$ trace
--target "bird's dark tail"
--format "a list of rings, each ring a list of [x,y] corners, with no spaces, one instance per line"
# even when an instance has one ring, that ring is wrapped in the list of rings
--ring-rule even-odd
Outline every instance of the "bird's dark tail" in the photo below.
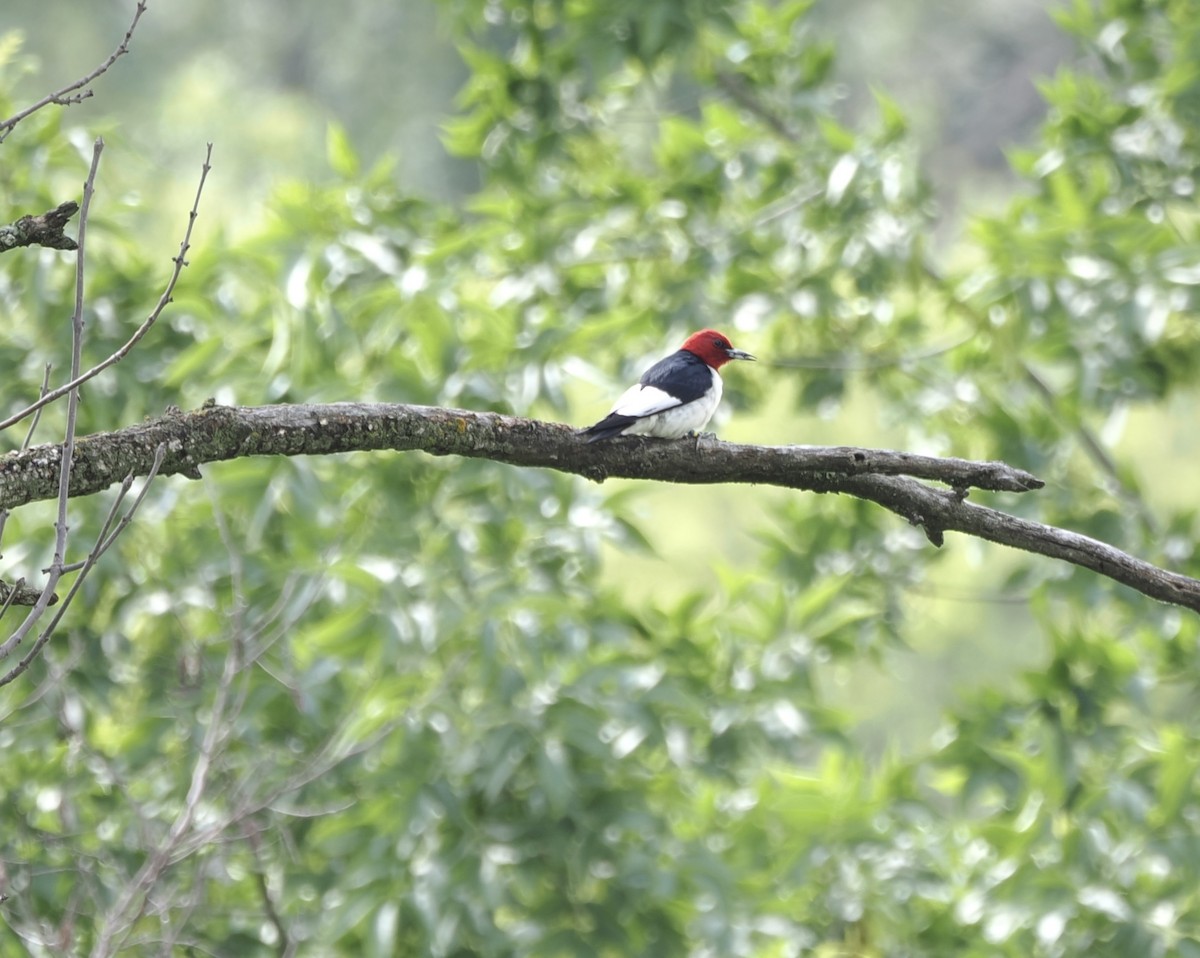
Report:
[[[580,431],[580,435],[584,437],[589,443],[613,438],[621,434],[629,427],[638,421],[638,417],[624,416],[615,413],[611,413],[602,420],[592,426]]]

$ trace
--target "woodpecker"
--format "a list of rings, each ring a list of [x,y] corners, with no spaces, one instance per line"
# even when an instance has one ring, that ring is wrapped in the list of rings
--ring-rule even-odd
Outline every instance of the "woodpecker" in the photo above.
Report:
[[[707,328],[689,336],[678,350],[651,366],[636,385],[629,388],[616,402],[607,416],[596,424],[581,431],[589,443],[624,435],[637,435],[676,438],[701,430],[711,419],[722,397],[722,379],[717,370],[731,360],[755,360],[754,356],[733,347],[725,335]]]

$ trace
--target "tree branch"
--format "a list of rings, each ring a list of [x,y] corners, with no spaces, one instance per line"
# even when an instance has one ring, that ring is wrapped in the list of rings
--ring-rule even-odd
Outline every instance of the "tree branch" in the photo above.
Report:
[[[12,583],[0,579],[0,619],[10,606],[34,606],[42,595],[42,588],[34,588],[25,584],[25,580],[21,578]],[[48,604],[53,606],[58,600],[57,594],[52,594]]]
[[[41,109],[51,104],[67,106],[81,102],[93,95],[92,90],[84,88],[104,73],[122,56],[127,53],[139,20],[146,10],[146,0],[140,0],[136,5],[132,20],[121,42],[105,61],[85,76],[50,94],[10,117],[0,121],[0,144],[19,122]]]
[[[963,501],[969,488],[1019,492],[1041,487],[1040,479],[1005,464],[917,456],[905,453],[847,447],[766,447],[725,443],[706,437],[673,441],[633,439],[587,445],[569,426],[491,413],[407,405],[348,403],[344,404],[229,407],[210,405],[188,414],[175,410],[158,419],[77,440],[70,494],[87,495],[103,490],[126,474],[143,475],[151,470],[159,445],[166,449],[158,474],[199,478],[201,464],[252,456],[323,455],[372,450],[413,451],[487,459],[519,466],[551,468],[599,481],[612,476],[684,483],[756,483],[824,493],[844,493],[873,501],[923,528],[933,543],[941,546],[944,531],[956,531],[1088,568],[1158,600],[1200,611],[1200,581],[1155,567],[1098,540]],[[60,447],[42,445],[0,457],[0,510],[56,496]],[[938,489],[916,479],[940,481],[951,488]]]
[[[5,252],[15,248],[36,245],[59,250],[76,250],[77,246],[75,240],[63,233],[68,220],[80,209],[78,203],[69,200],[55,208],[37,216],[25,215],[12,224],[0,226],[0,252]]]

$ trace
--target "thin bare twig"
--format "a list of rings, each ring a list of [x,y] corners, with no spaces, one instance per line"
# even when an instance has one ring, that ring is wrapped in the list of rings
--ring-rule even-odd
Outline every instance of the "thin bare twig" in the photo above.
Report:
[[[55,401],[89,380],[124,358],[150,330],[166,308],[172,301],[173,291],[187,262],[186,258],[195,222],[198,216],[198,206],[207,176],[211,168],[212,143],[209,143],[193,205],[189,213],[189,220],[178,256],[173,258],[174,269],[155,307],[134,333],[118,350],[101,362],[84,372],[73,377],[70,381],[42,396],[35,402],[0,422],[0,431],[10,427],[44,406]],[[83,231],[81,222],[81,241]]]
[[[718,70],[715,77],[718,86],[733,100],[764,123],[780,138],[794,143],[798,137],[782,119],[760,101],[748,84],[740,75],[724,70]]]
[[[95,179],[104,145],[103,139],[98,137],[94,142],[92,163],[84,187],[80,216],[76,269],[75,303],[72,318],[71,380],[78,378],[82,361],[85,260],[85,238],[89,211],[94,192]],[[68,391],[66,424],[60,467],[58,509],[54,555],[50,570],[51,577],[56,580],[61,574],[68,535],[67,512],[71,467],[74,449],[80,390],[76,387]]]
[[[255,863],[254,877],[267,919],[275,929],[277,937],[277,951],[281,958],[288,958],[295,954],[296,945],[285,923],[269,886],[259,830],[251,818],[243,822],[243,832]]]
[[[873,356],[866,353],[854,358],[846,355],[784,358],[760,361],[763,366],[774,368],[818,369],[853,371],[874,371],[907,366],[950,353],[971,342],[978,335],[975,330],[952,342],[897,356]]]
[[[97,535],[95,543],[87,559],[63,566],[63,573],[78,571],[90,564],[91,556],[95,554],[102,554],[112,543],[120,532],[124,529],[124,525],[120,526],[115,534],[110,536],[110,532],[119,513],[120,508],[133,485],[135,477],[131,472],[122,482]],[[161,467],[161,455],[156,455],[156,459]],[[42,569],[43,573],[47,573],[50,569]],[[144,496],[145,486],[142,492]]]
[[[1101,440],[1086,423],[1078,419],[1074,419],[1066,425],[1075,432],[1086,454],[1109,480],[1110,490],[1133,506],[1146,529],[1154,539],[1161,535],[1161,527],[1156,517],[1143,497],[1126,483],[1120,474],[1118,466]],[[1057,394],[1028,363],[1022,362],[1020,366],[1027,380],[1034,388],[1051,411],[1062,418],[1060,411],[1062,405]]]
[[[192,773],[184,804],[158,848],[149,857],[124,889],[117,901],[102,919],[100,931],[91,953],[94,958],[105,958],[119,951],[146,908],[149,896],[162,872],[175,860],[178,847],[189,832],[207,788],[213,762],[220,739],[229,733],[225,719],[234,680],[241,670],[239,643],[230,643],[223,670],[208,717],[208,723]]]
[[[160,918],[164,934],[161,939],[153,939],[147,936],[137,943],[137,952],[146,955],[150,954],[148,946],[153,943],[160,946],[157,953],[160,958],[176,958],[179,954],[215,955],[202,944],[185,935],[192,926],[192,917],[206,902],[207,866],[203,859],[196,859],[190,863],[192,876],[180,878],[179,885],[186,890],[183,897],[173,896],[156,897],[150,916]]]
[[[248,637],[248,631],[246,626],[247,596],[245,588],[243,553],[235,546],[234,540],[216,491],[212,483],[207,483],[206,488],[209,496],[215,528],[227,554],[230,572],[230,587],[232,603],[231,620],[231,632],[235,639],[245,645]]]
[[[0,679],[0,687],[10,683],[28,668],[54,633],[91,570],[130,522],[142,504],[150,487],[162,464],[166,451],[165,446],[160,446],[155,455],[155,461],[136,499],[107,537],[98,539],[81,568],[62,604],[23,659]],[[101,532],[108,529],[113,515],[129,490],[135,477],[131,474],[123,481],[121,489]],[[15,633],[0,648],[0,661],[8,657],[24,636]]]
[[[235,675],[249,663],[238,659],[233,643],[227,655],[226,666],[210,711],[209,723],[184,804],[167,834],[125,887],[115,906],[109,911],[91,956],[106,958],[130,943],[130,936],[140,916],[155,910],[163,914],[162,902],[152,899],[153,888],[163,872],[219,841],[249,840],[253,851],[260,832],[254,820],[268,810],[279,815],[310,817],[335,813],[349,806],[349,802],[316,810],[278,807],[281,802],[345,762],[374,748],[405,722],[400,716],[364,738],[355,739],[351,733],[353,721],[348,717],[301,768],[290,773],[282,782],[268,784],[257,768],[241,778],[233,790],[226,789],[222,796],[228,812],[207,819],[201,827],[196,821],[195,809],[205,794],[207,776],[219,756],[219,745],[228,738],[233,707],[227,694]],[[270,905],[264,903],[264,909],[275,908],[275,917],[268,916],[280,934],[279,951],[282,956],[296,955],[298,947],[273,899]],[[443,682],[426,691],[429,699],[445,694],[445,688],[461,664],[454,664]],[[266,874],[262,858],[256,853],[261,873]]]
[[[141,17],[146,9],[146,0],[139,0],[136,6],[133,18],[120,44],[106,60],[84,77],[46,96],[12,116],[0,122],[0,144],[4,141],[18,123],[39,110],[51,104],[66,106],[77,103],[93,95],[91,89],[82,89],[106,72],[120,57],[127,53],[135,30]]]
[[[57,598],[54,590],[63,573],[63,563],[68,537],[67,506],[70,495],[70,478],[74,452],[78,405],[78,386],[69,391],[66,430],[59,457],[58,502],[54,555],[41,595],[21,624],[0,647],[0,660],[7,658],[31,632]],[[103,144],[102,139],[96,138],[89,174],[85,182],[80,218],[76,273],[76,299],[72,319],[72,374],[77,375],[82,349],[83,319],[83,286],[86,226]],[[44,632],[33,648],[40,649],[48,637]],[[63,609],[53,619],[60,620]],[[26,667],[18,666],[17,675]]]
[[[21,450],[26,450],[30,446],[38,424],[40,420],[43,407],[38,409],[32,419],[28,430],[24,440],[21,446]],[[44,367],[44,374],[42,383],[40,389],[40,397],[45,397],[49,391],[49,382],[51,373],[53,368],[51,363],[46,363]]]

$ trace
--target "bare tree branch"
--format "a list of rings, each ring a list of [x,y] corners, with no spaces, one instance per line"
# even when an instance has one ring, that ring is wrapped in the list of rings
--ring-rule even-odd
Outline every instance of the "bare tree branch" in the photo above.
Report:
[[[124,358],[149,331],[172,300],[173,292],[183,269],[187,264],[186,255],[190,248],[192,232],[198,215],[198,207],[207,177],[211,169],[212,143],[207,143],[207,150],[192,208],[189,212],[188,224],[177,256],[173,257],[174,269],[155,307],[142,323],[119,349],[104,360],[84,372],[73,375],[70,381],[48,392],[44,390],[38,400],[21,410],[0,421],[0,432],[8,428],[48,404],[52,403]],[[81,242],[84,225],[81,221]]]
[[[63,231],[68,221],[79,209],[79,205],[74,201],[67,201],[55,208],[39,215],[25,215],[12,224],[0,226],[0,252],[5,252],[15,248],[36,245],[58,250],[76,250],[77,245],[74,239],[65,235]]]
[[[1073,430],[1086,454],[1106,477],[1113,494],[1124,500],[1136,510],[1144,526],[1154,536],[1161,535],[1161,526],[1143,497],[1127,483],[1120,473],[1117,464],[1100,439],[1086,423],[1076,418],[1064,415],[1062,409],[1062,399],[1027,362],[1021,362],[1021,368],[1027,381],[1032,385],[1055,416],[1067,423],[1066,428]]]
[[[107,488],[128,471],[140,476],[148,470],[159,445],[167,447],[160,474],[200,478],[198,467],[206,463],[262,455],[320,455],[369,450],[421,450],[438,455],[453,454],[575,473],[596,481],[618,477],[705,484],[728,482],[758,483],[813,490],[823,474],[846,477],[870,474],[907,475],[942,482],[958,491],[973,488],[1018,492],[1040,488],[1040,479],[1003,463],[945,459],[892,451],[844,447],[764,447],[717,442],[706,437],[665,442],[637,440],[587,444],[569,426],[496,414],[437,407],[391,404],[339,403],[230,407],[212,404],[188,414],[174,409],[161,417],[115,431],[81,438],[77,445],[70,494],[89,495]],[[8,509],[53,497],[57,487],[57,445],[45,444],[0,456],[0,508]]]
[[[214,759],[224,742],[232,733],[233,723],[225,720],[234,694],[234,684],[242,669],[242,643],[239,639],[229,643],[222,675],[213,699],[207,725],[192,772],[189,786],[184,803],[157,849],[146,860],[103,918],[98,936],[91,953],[96,958],[104,958],[119,951],[146,909],[153,889],[160,875],[176,860],[176,852],[182,842],[193,830],[193,823],[208,787]]]
[[[133,18],[120,44],[106,60],[84,77],[48,95],[5,120],[0,121],[0,144],[9,135],[18,123],[39,110],[51,104],[66,106],[78,103],[92,96],[93,92],[85,87],[103,74],[122,56],[127,53],[135,30],[141,17],[146,9],[146,0],[139,0],[136,6]]]
[[[43,590],[26,585],[23,577],[10,584],[0,579],[0,620],[12,605],[23,606],[31,606],[36,604]],[[48,604],[53,606],[58,600],[58,595],[52,595]]]
[[[768,447],[723,443],[707,437],[671,441],[632,439],[586,444],[571,427],[491,413],[406,405],[348,403],[325,405],[285,405],[234,408],[211,405],[190,414],[177,412],[114,432],[83,437],[77,444],[71,495],[87,495],[107,488],[119,474],[148,472],[160,444],[166,449],[159,474],[199,478],[201,464],[252,456],[324,455],[367,450],[423,451],[435,455],[455,455],[569,472],[597,481],[613,476],[683,483],[755,483],[817,492],[849,494],[873,501],[923,528],[933,543],[941,545],[944,531],[957,531],[1088,568],[1158,600],[1200,611],[1200,581],[1156,567],[1097,540],[963,501],[969,488],[1017,492],[1039,489],[1041,480],[1005,464],[917,456],[906,453],[848,447]],[[10,509],[32,501],[52,498],[56,490],[58,448],[40,446],[0,457],[0,509]],[[950,489],[936,489],[917,479],[942,482]]]
[[[297,944],[283,918],[275,897],[270,888],[267,872],[267,866],[262,851],[262,843],[259,824],[251,820],[242,822],[243,833],[255,862],[254,875],[257,888],[267,919],[275,929],[277,941],[276,949],[281,958],[289,958],[296,953]]]
[[[24,440],[21,447],[23,449],[27,449],[32,444],[32,440],[40,420],[43,409],[39,408],[32,417]],[[40,390],[40,396],[45,396],[49,391],[49,382],[53,364],[47,363],[44,366],[44,372],[43,379]]]
[[[718,87],[740,106],[755,116],[769,127],[777,136],[786,141],[793,143],[799,138],[780,117],[762,103],[744,78],[730,71],[718,70],[715,76]]]
[[[71,381],[78,378],[81,367],[84,325],[83,317],[85,265],[85,240],[89,210],[94,191],[95,179],[104,145],[102,138],[98,137],[94,143],[92,162],[84,186],[77,251],[75,301],[72,317]],[[61,576],[68,535],[67,512],[71,464],[74,448],[79,400],[79,387],[70,388],[67,397],[67,418],[65,439],[62,445],[55,550],[49,573],[54,580]]]

